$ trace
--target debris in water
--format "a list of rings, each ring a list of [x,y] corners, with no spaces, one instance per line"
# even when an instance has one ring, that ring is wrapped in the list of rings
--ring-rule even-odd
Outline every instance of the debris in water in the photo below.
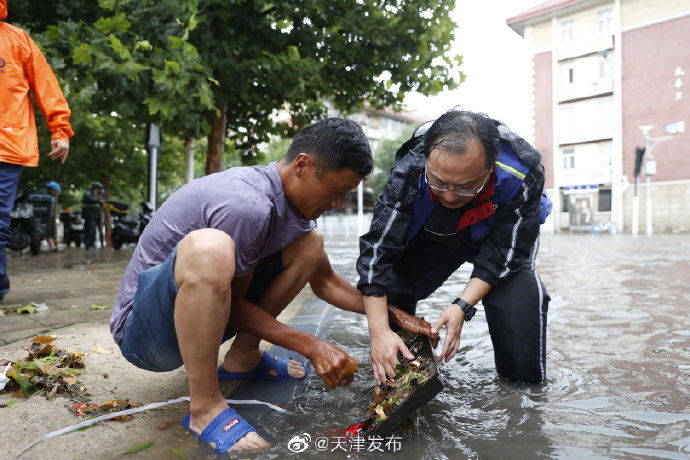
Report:
[[[374,387],[374,395],[372,403],[368,406],[364,422],[350,427],[343,431],[347,435],[358,435],[365,432],[369,435],[387,436],[391,433],[411,415],[417,409],[428,403],[432,399],[442,390],[443,384],[440,379],[437,364],[434,356],[430,337],[402,330],[397,333],[402,337],[411,353],[416,357],[412,360],[408,360],[398,354],[399,364],[395,367],[396,373],[394,378],[389,380],[383,385]]]

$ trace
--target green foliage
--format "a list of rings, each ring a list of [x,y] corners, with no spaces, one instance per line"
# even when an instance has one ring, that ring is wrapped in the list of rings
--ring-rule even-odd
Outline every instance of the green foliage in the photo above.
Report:
[[[43,156],[40,168],[25,170],[23,188],[40,188],[47,180],[57,180],[63,187],[65,204],[78,201],[84,188],[93,180],[103,181],[112,198],[137,202],[147,181],[147,157],[144,144],[146,123],[161,123],[164,140],[159,166],[159,182],[162,199],[183,183],[184,137],[197,137],[198,166],[204,165],[203,151],[210,128],[209,118],[220,108],[227,107],[227,154],[221,166],[256,164],[273,159],[282,146],[269,141],[276,138],[290,139],[298,129],[327,114],[326,102],[344,114],[363,106],[400,108],[405,94],[413,90],[428,95],[457,86],[462,80],[459,57],[447,56],[455,27],[450,15],[456,0],[311,0],[299,2],[288,0],[78,0],[59,2],[45,0],[12,0],[9,21],[28,30],[45,53],[70,103],[74,132],[68,163],[60,166]],[[49,152],[49,134],[42,128],[40,139],[41,152]],[[290,123],[273,115],[282,109],[290,114]],[[268,142],[268,150],[258,148]]]
[[[159,160],[159,181],[162,188],[182,181],[183,148],[180,142],[171,141],[185,132],[198,129],[200,114],[213,107],[208,71],[195,49],[188,41],[189,23],[196,9],[196,1],[113,0],[61,2],[37,1],[12,1],[10,21],[28,30],[42,49],[60,82],[72,110],[71,122],[76,134],[71,143],[70,157],[63,166],[42,156],[40,168],[25,170],[22,188],[40,189],[47,180],[57,180],[62,186],[69,205],[75,198],[80,201],[82,191],[92,181],[97,180],[104,183],[111,198],[138,202],[147,182],[147,155],[144,144],[146,123],[161,122],[164,134],[171,137],[163,147]],[[43,153],[50,151],[48,131],[41,129],[40,146]]]
[[[198,26],[190,33],[190,40],[210,67],[218,86],[214,88],[216,107],[227,107],[228,131],[231,140],[244,153],[276,136],[290,139],[296,130],[326,114],[325,100],[331,101],[335,108],[345,113],[367,104],[377,108],[390,107],[399,108],[406,93],[414,90],[428,95],[457,85],[464,77],[458,71],[456,58],[445,56],[450,46],[455,25],[450,16],[455,0],[312,0],[295,3],[291,0],[222,1],[218,0],[199,0]],[[292,124],[277,120],[269,115],[282,108],[290,113]]]
[[[274,137],[267,143],[263,149],[264,154],[266,163],[282,159],[285,155],[291,143],[291,139],[287,139],[278,137]]]
[[[374,154],[374,161],[375,165],[373,174],[367,178],[367,185],[372,187],[373,195],[376,199],[383,191],[391,169],[395,161],[395,156],[397,151],[403,143],[407,141],[412,135],[414,128],[410,127],[402,133],[395,139],[387,139],[380,141],[378,146]]]

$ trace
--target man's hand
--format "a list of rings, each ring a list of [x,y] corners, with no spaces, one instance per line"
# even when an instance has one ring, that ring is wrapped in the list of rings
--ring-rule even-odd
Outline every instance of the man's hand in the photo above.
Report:
[[[428,321],[410,314],[392,305],[388,305],[389,320],[397,324],[398,326],[407,331],[418,334],[423,334],[428,336],[432,339],[432,343],[435,348],[439,340],[439,336],[438,333],[432,333],[432,326]]]
[[[69,151],[69,142],[59,139],[54,139],[50,141],[52,150],[48,154],[49,157],[54,160],[60,160],[62,165],[67,159]]]
[[[414,360],[414,355],[409,351],[401,337],[390,329],[384,329],[376,332],[370,332],[371,340],[370,356],[375,379],[378,385],[385,383],[388,378],[393,378],[396,373],[395,368],[398,363],[397,355],[399,350],[405,359]]]
[[[326,385],[332,387],[336,387],[342,385],[348,385],[354,380],[354,374],[358,369],[357,362],[344,351],[336,346],[322,340],[315,338],[314,343],[308,355],[309,358],[316,371]]]
[[[434,324],[432,328],[432,333],[437,333],[444,326],[448,329],[443,344],[442,351],[438,358],[438,362],[444,360],[447,362],[453,358],[459,349],[460,339],[460,335],[464,321],[464,314],[459,305],[451,304],[442,313],[438,319]]]

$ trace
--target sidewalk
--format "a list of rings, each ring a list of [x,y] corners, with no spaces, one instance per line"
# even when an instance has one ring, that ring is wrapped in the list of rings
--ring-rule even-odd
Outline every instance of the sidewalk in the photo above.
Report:
[[[110,318],[110,310],[93,311],[88,309],[92,304],[103,305],[112,305],[123,273],[131,255],[131,250],[116,251],[109,249],[87,251],[81,248],[71,248],[63,252],[55,253],[44,253],[36,257],[26,255],[20,258],[16,252],[9,251],[9,271],[11,279],[11,290],[0,307],[34,302],[47,304],[49,311],[29,315],[7,315],[0,317],[0,345],[10,344],[19,340],[29,338],[40,333],[82,322],[93,322]]]
[[[136,368],[123,358],[109,331],[110,310],[92,311],[88,309],[91,304],[111,305],[131,252],[117,253],[111,250],[85,252],[76,248],[67,252],[11,261],[12,290],[1,306],[34,302],[48,304],[48,311],[31,315],[6,315],[0,317],[0,358],[14,361],[27,355],[25,349],[34,335],[44,332],[61,337],[52,343],[63,349],[72,349],[86,354],[84,373],[78,378],[90,394],[91,402],[98,403],[124,398],[144,405],[188,395],[187,381],[183,368],[164,373],[153,373]],[[188,411],[188,404],[184,402],[135,415],[130,422],[105,421],[85,430],[67,434],[38,444],[21,457],[28,459],[99,459],[121,458],[124,451],[149,441],[154,441],[153,445],[137,455],[142,458],[178,458],[172,450],[183,451],[188,458],[206,458],[209,452],[178,424]],[[0,408],[0,459],[12,458],[29,443],[43,435],[84,421],[84,417],[77,417],[69,411],[70,401],[61,395],[49,402],[39,392],[28,399],[15,398],[4,392],[0,397],[0,402],[9,405]],[[312,292],[306,288],[278,319],[285,322],[294,316]],[[229,399],[238,382],[223,382],[220,387]],[[229,341],[222,347],[220,357],[230,347]],[[266,350],[271,345],[263,341],[261,347]],[[169,422],[169,426],[162,430],[156,428]]]

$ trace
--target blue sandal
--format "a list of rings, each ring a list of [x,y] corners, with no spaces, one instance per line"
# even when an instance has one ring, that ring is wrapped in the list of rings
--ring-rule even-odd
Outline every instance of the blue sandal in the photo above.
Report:
[[[190,428],[190,415],[185,416],[181,423],[184,428],[219,453],[226,453],[241,439],[247,434],[256,430],[233,409],[228,408],[215,417],[213,421],[206,427],[200,435]]]
[[[306,376],[306,369],[304,377],[296,378],[289,375],[288,370],[288,362],[290,358],[283,356],[274,356],[267,352],[263,352],[261,359],[255,368],[250,372],[226,372],[222,364],[218,369],[218,378],[221,380],[271,380],[276,381],[303,380]],[[272,374],[271,371],[275,371],[275,375]]]

